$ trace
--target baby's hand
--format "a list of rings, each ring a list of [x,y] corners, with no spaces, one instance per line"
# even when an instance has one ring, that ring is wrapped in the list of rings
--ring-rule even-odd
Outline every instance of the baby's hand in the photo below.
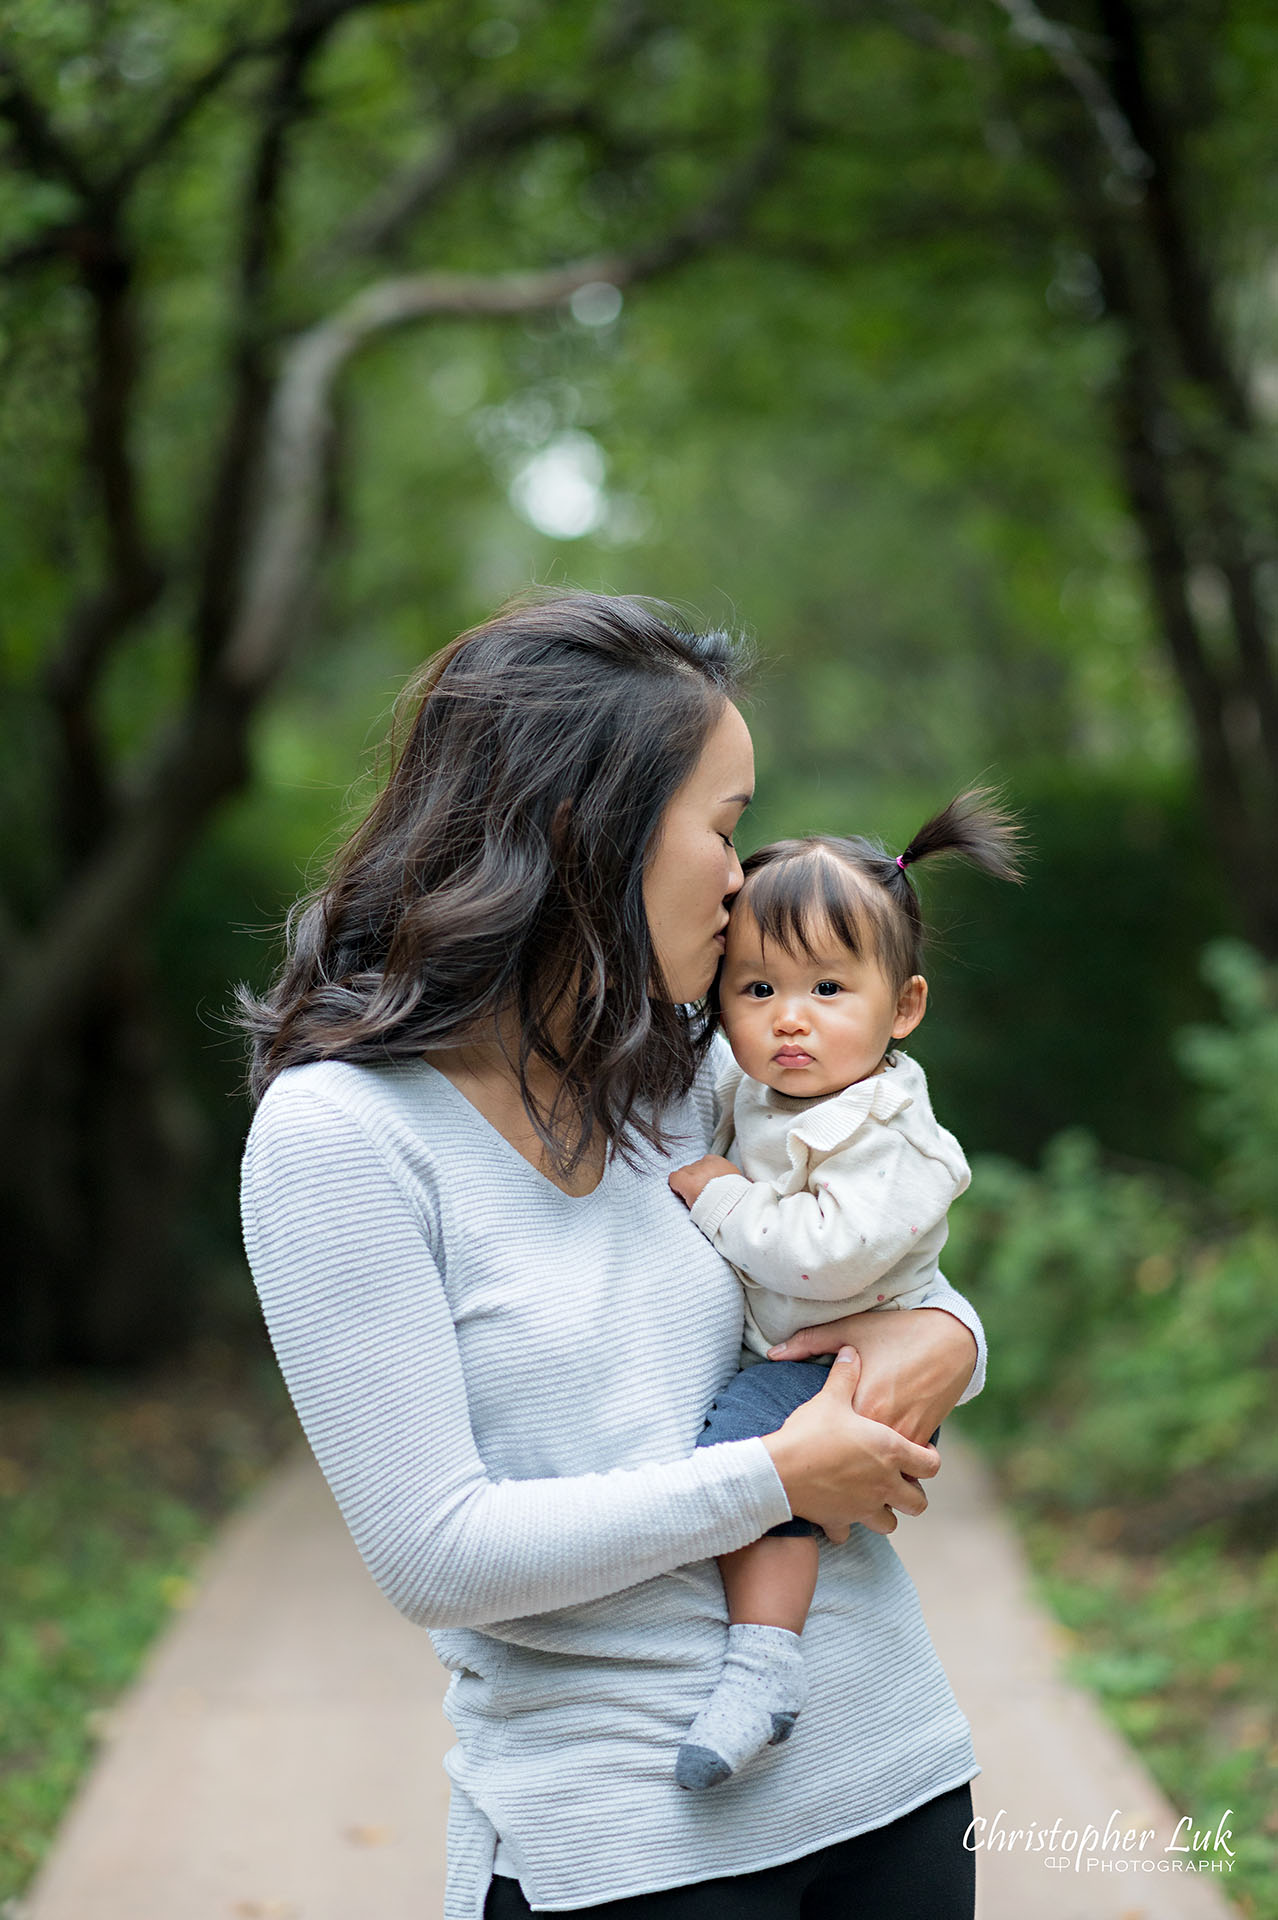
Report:
[[[726,1175],[739,1175],[742,1170],[725,1158],[714,1155],[708,1155],[670,1173],[668,1185],[690,1207],[697,1201],[706,1185],[713,1179]]]

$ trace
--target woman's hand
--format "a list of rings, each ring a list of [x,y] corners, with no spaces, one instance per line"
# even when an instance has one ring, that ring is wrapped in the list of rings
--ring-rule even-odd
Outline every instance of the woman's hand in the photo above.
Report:
[[[942,1308],[920,1308],[891,1312],[864,1311],[815,1327],[805,1328],[769,1352],[769,1359],[800,1359],[836,1351],[846,1344],[856,1347],[862,1368],[853,1401],[854,1411],[914,1441],[925,1442],[957,1404],[970,1381],[977,1359],[976,1340],[967,1327]]]
[[[692,1163],[677,1169],[668,1176],[668,1185],[690,1208],[698,1200],[705,1187],[713,1179],[727,1175],[740,1175],[741,1169],[724,1157],[713,1155],[707,1155]]]
[[[914,1516],[924,1511],[928,1501],[918,1481],[936,1474],[940,1458],[934,1448],[914,1444],[890,1427],[853,1411],[853,1396],[861,1374],[861,1360],[853,1347],[841,1350],[821,1390],[788,1417],[779,1431],[763,1436],[794,1513],[817,1522],[833,1542],[845,1541],[854,1522],[886,1535],[897,1527],[895,1509]]]

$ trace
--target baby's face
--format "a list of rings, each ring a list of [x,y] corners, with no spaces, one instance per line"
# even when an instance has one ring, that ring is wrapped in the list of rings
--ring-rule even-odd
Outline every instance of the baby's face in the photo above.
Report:
[[[878,1072],[894,1038],[902,1038],[920,1022],[926,1002],[926,983],[916,975],[899,994],[877,961],[855,957],[830,934],[818,943],[815,953],[791,953],[763,936],[747,905],[737,904],[730,915],[720,989],[723,1024],[736,1059],[749,1076],[793,1097],[816,1097],[834,1093]]]

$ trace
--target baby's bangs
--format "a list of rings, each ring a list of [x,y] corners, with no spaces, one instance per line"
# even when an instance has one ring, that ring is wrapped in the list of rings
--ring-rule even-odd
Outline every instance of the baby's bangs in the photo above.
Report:
[[[831,939],[860,959],[883,961],[893,954],[896,908],[880,888],[865,885],[847,864],[823,850],[807,848],[771,860],[748,874],[738,898],[754,918],[762,935],[793,955],[816,959],[820,948]]]

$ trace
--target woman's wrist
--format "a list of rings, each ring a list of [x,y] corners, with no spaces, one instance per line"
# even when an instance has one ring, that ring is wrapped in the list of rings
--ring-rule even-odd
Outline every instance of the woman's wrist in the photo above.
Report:
[[[791,1508],[792,1516],[795,1511],[795,1496],[800,1469],[796,1447],[782,1429],[760,1436],[772,1460],[773,1465]]]
[[[862,1355],[862,1372],[854,1402],[857,1411],[923,1444],[959,1402],[971,1379],[980,1352],[971,1329],[943,1308],[920,1307],[898,1315],[864,1313],[861,1326],[847,1336]]]

